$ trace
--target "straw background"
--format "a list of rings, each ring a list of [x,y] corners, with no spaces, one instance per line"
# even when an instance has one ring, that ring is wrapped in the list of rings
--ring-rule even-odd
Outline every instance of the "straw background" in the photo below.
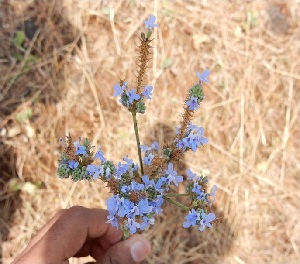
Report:
[[[100,183],[74,182],[59,179],[56,175],[59,153],[59,138],[69,133],[74,137],[91,137],[95,145],[100,144],[108,157],[117,163],[125,154],[137,161],[134,132],[130,115],[113,96],[113,85],[122,77],[134,86],[135,53],[144,20],[152,13],[157,17],[158,29],[154,32],[153,51],[147,82],[154,86],[153,98],[148,104],[146,114],[138,117],[142,144],[150,144],[155,140],[162,144],[171,140],[180,121],[186,91],[197,79],[195,72],[210,68],[210,84],[205,85],[205,99],[193,122],[203,127],[210,143],[195,153],[189,153],[179,167],[181,171],[188,167],[196,172],[208,174],[210,178],[210,189],[215,183],[218,187],[214,211],[223,221],[201,234],[196,229],[186,230],[182,228],[183,212],[166,203],[164,207],[164,214],[157,218],[157,224],[145,233],[152,244],[152,252],[145,263],[290,263],[300,263],[300,134],[299,123],[300,101],[300,1],[257,1],[179,0],[149,1],[35,0],[0,0],[0,224],[1,230],[0,253],[3,263],[9,263],[27,244],[34,233],[40,228],[60,209],[76,205],[105,208],[105,200],[109,195]],[[36,34],[19,48],[12,43],[16,32],[24,29],[24,20],[37,26]],[[27,62],[33,54],[35,59],[31,63]],[[16,59],[15,54],[22,54],[22,59]]]

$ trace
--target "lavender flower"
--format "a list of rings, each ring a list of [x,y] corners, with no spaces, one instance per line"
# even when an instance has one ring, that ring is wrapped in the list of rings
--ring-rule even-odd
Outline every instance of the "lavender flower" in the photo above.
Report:
[[[187,169],[186,172],[188,176],[187,180],[192,181],[197,177],[197,174],[193,173],[190,169]]]
[[[200,224],[199,231],[204,231],[205,227],[209,227],[210,228],[212,227],[211,222],[216,218],[215,215],[216,214],[210,213],[207,215],[203,212],[201,214],[202,221],[201,219]]]
[[[200,218],[200,213],[196,212],[193,208],[185,218],[187,220],[183,223],[183,227],[186,228],[190,227],[191,226],[195,226],[198,220],[199,222]]]
[[[100,176],[98,175],[103,175],[104,173],[104,171],[103,166],[99,166],[91,164],[90,163],[87,167],[87,172],[92,175],[93,175],[93,178],[96,179]]]
[[[147,29],[152,30],[152,28],[157,27],[159,26],[156,24],[154,24],[155,22],[156,17],[152,15],[150,15],[148,19],[149,20],[144,20],[145,26],[145,28],[149,28]]]
[[[189,129],[186,136],[181,140],[177,143],[177,146],[182,149],[186,148],[191,149],[195,152],[202,144],[204,144],[208,143],[208,139],[203,137],[204,131],[204,129],[202,128],[195,128],[192,130],[193,129]]]
[[[131,183],[130,188],[131,186],[130,190],[135,191],[140,191],[144,189],[144,185],[136,182],[134,179]]]
[[[136,94],[136,89],[134,88],[130,90],[126,92],[126,93],[128,97],[129,103],[132,104],[134,100],[138,100],[140,97],[140,95]]]
[[[78,155],[86,155],[86,147],[80,144],[80,138],[79,140],[74,142],[74,147],[75,145],[76,150],[75,154]]]
[[[136,232],[138,227],[139,228],[140,228],[140,224],[138,223],[134,220],[129,218],[127,224],[125,226],[129,229],[130,233],[131,234],[137,233]]]
[[[145,189],[146,188],[150,186],[153,186],[151,187],[155,186],[154,180],[150,180],[148,176],[149,175],[144,175],[143,174],[142,179],[145,185]]]
[[[116,97],[122,94],[125,88],[125,85],[124,85],[121,87],[118,83],[114,85],[114,89],[115,91],[113,95],[114,96]]]
[[[189,106],[189,108],[192,112],[193,111],[199,108],[198,101],[198,99],[197,98],[192,96],[186,103],[187,106]]]
[[[196,72],[197,75],[200,82],[204,82],[207,83],[209,82],[207,78],[210,73],[210,70],[207,69],[203,71],[203,73]]]
[[[208,195],[213,197],[213,199],[210,203],[211,206],[212,204],[215,200],[216,199],[215,194],[217,190],[217,186],[215,185],[214,184],[213,188],[210,193],[210,194]]]
[[[74,169],[76,169],[78,167],[79,163],[79,162],[73,160],[69,160],[68,163],[69,168]]]
[[[98,150],[95,155],[94,159],[97,160],[95,159],[99,159],[103,162],[107,161],[106,160],[104,156],[104,152],[102,151],[100,146],[99,145]]]
[[[144,145],[140,145],[141,151],[145,152],[148,151],[154,150],[158,150],[158,142],[155,142],[149,146]]]
[[[165,170],[165,172],[167,176],[168,182],[172,183],[173,181],[174,185],[178,186],[178,183],[183,181],[183,176],[177,175],[177,172],[173,170],[173,164],[171,163],[168,164],[168,168],[169,169]]]
[[[141,224],[140,225],[140,229],[143,230],[147,229],[150,225],[154,225],[155,221],[155,218],[153,217],[146,217],[144,216],[142,220],[143,220]]]
[[[146,98],[150,100],[152,97],[152,93],[153,87],[150,85],[146,85],[144,88],[144,93],[142,94],[144,94]]]
[[[144,158],[144,163],[149,166],[151,163],[154,157],[154,156],[151,152],[149,155]]]

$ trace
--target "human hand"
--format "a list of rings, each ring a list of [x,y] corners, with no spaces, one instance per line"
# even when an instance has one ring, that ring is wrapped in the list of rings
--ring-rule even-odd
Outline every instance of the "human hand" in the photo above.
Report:
[[[16,257],[12,264],[24,264],[28,263],[41,264],[65,264],[69,263],[68,259],[72,257],[79,257],[92,256],[97,262],[102,264],[113,263],[117,264],[120,263],[124,264],[137,263],[143,260],[147,256],[151,249],[149,241],[141,235],[135,234],[127,240],[121,241],[123,233],[115,228],[110,224],[106,223],[108,211],[100,209],[88,209],[80,206],[76,206],[65,210],[60,210],[37,234],[19,256]]]

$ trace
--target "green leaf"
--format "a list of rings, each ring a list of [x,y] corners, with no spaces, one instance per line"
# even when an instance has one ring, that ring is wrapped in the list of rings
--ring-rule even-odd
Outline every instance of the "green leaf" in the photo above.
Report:
[[[24,31],[17,31],[13,39],[13,41],[14,45],[15,45],[20,48],[21,48],[25,40],[25,35]]]
[[[30,108],[28,108],[21,112],[16,115],[16,119],[21,123],[25,121],[26,120],[30,119],[32,116],[32,108],[28,107]]]

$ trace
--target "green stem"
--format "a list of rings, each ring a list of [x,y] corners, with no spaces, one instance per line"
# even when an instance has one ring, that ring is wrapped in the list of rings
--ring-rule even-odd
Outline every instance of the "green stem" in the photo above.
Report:
[[[168,201],[181,208],[187,211],[191,210],[190,209],[189,207],[185,206],[182,204],[164,195],[163,194],[163,198]]]
[[[166,193],[165,196],[170,197],[180,197],[185,196],[189,196],[191,195],[186,193],[186,194],[171,193]]]
[[[148,30],[146,38],[147,36],[148,40],[150,38],[152,34],[152,30]]]
[[[140,146],[140,143],[138,129],[138,125],[136,116],[136,112],[131,112],[132,114],[134,124],[134,128],[135,132],[136,140],[137,145],[138,153],[140,164],[141,172],[143,176],[144,172],[142,158]]]

